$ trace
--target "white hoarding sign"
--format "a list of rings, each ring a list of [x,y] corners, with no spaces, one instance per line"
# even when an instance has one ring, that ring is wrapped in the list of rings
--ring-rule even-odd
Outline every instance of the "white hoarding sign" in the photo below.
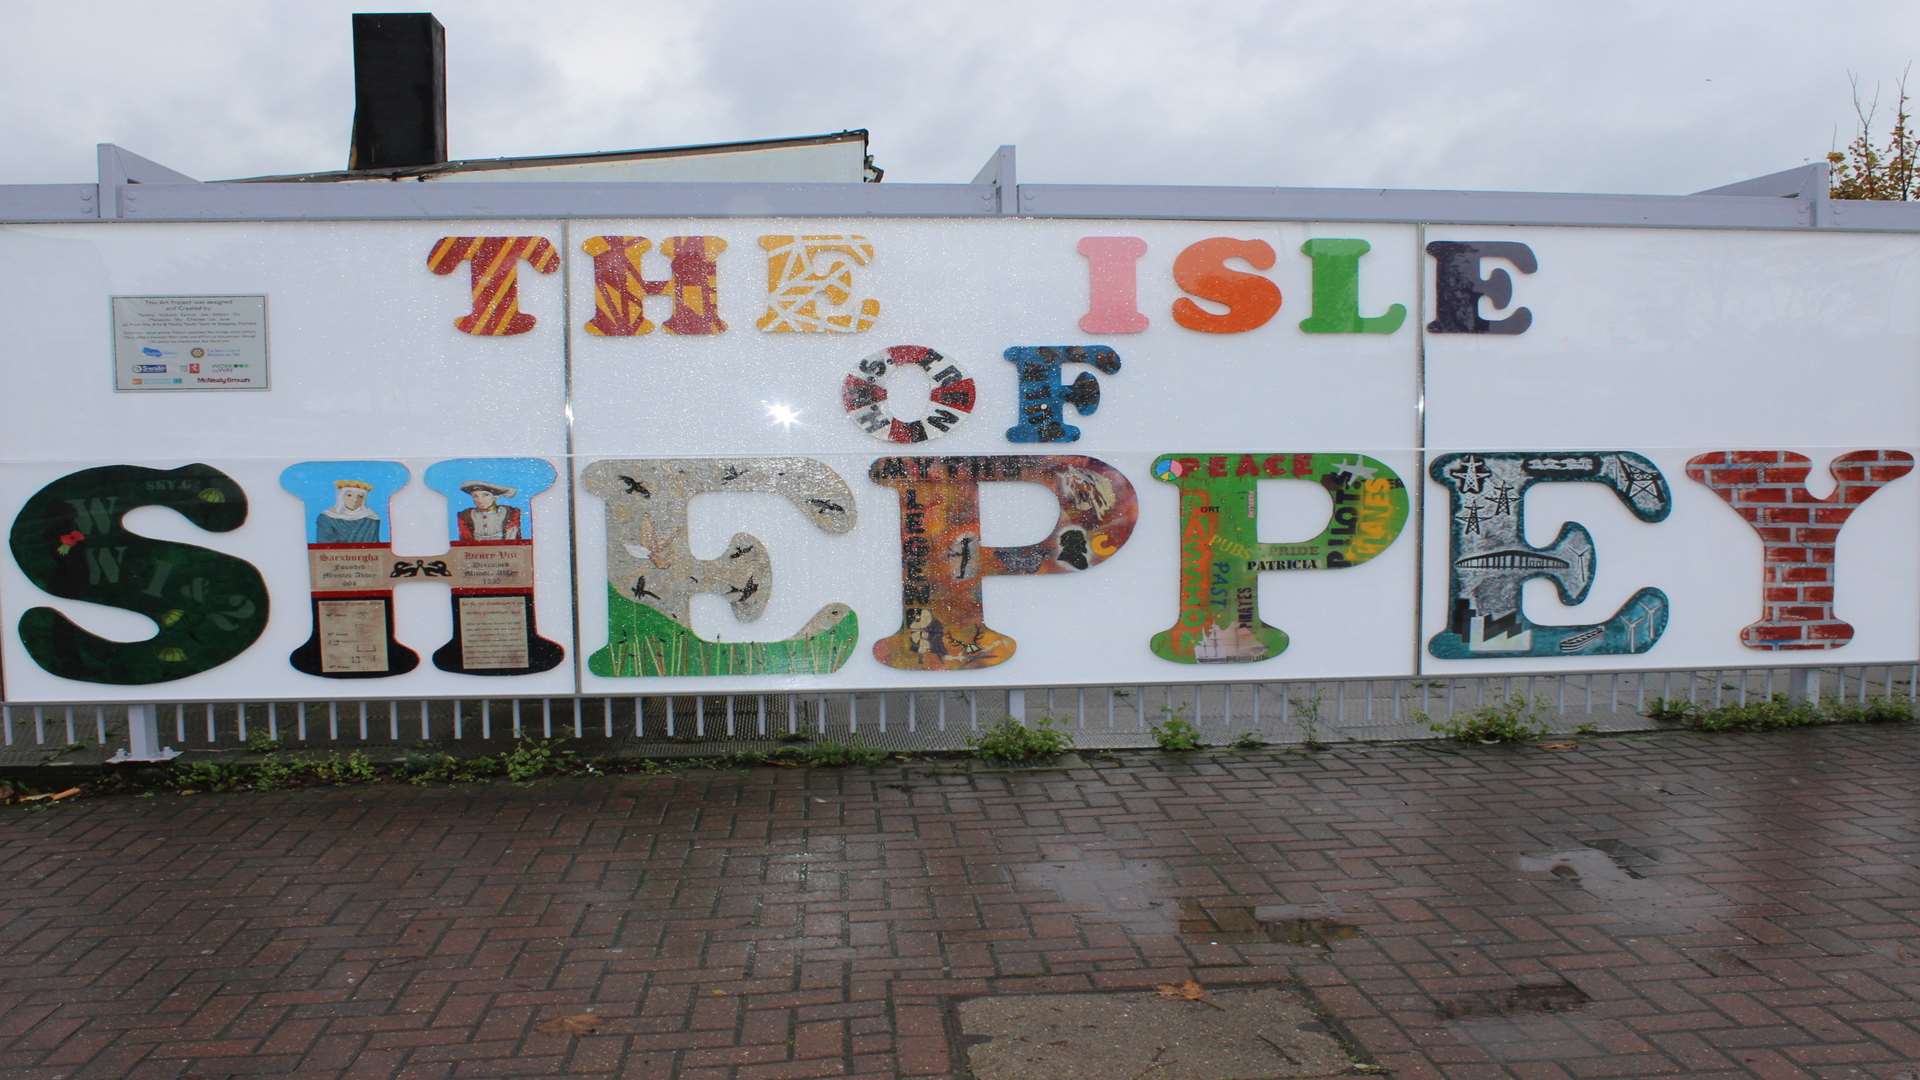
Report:
[[[180,700],[1068,685],[1910,660],[1920,656],[1920,496],[1908,475],[1920,425],[1920,246],[1912,237],[1629,229],[1441,228],[1325,223],[738,219],[432,223],[16,226],[0,230],[0,288],[16,300],[14,389],[0,406],[0,503],[12,521],[0,572],[0,653],[9,701]],[[115,394],[85,357],[115,354],[120,387],[177,345],[258,366],[258,395]],[[111,302],[112,325],[77,314]]]

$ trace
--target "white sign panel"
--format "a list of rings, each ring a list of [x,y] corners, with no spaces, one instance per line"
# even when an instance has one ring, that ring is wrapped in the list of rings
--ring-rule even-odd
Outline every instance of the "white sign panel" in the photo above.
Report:
[[[0,499],[14,528],[0,567],[0,651],[8,700],[195,700],[384,697],[570,693],[573,689],[564,369],[557,338],[469,336],[453,324],[473,300],[468,275],[434,274],[427,259],[441,237],[499,231],[502,223],[20,226],[0,229],[0,249],[36,260],[32,271],[3,277],[21,306],[15,357],[72,358],[70,363],[35,363],[31,379],[12,375],[0,411]],[[111,297],[267,295],[272,306],[273,389],[259,394],[114,394],[93,359],[112,352],[109,321],[80,314],[105,310]],[[508,669],[485,635],[501,625],[500,596],[531,606],[533,662]],[[514,290],[515,310],[558,331],[564,320],[558,274],[527,273]],[[472,483],[515,489],[512,495],[481,493],[496,509],[463,529],[461,512],[478,509]],[[561,242],[560,225],[507,224],[517,234]],[[532,559],[531,573],[515,578],[477,569]],[[516,510],[517,538],[486,524],[505,513]]]
[[[809,622],[827,607],[852,611],[860,637],[828,680],[807,661],[788,671],[757,671],[752,684],[771,690],[839,685],[969,686],[1246,679],[1253,669],[1227,659],[1256,652],[1326,676],[1413,673],[1415,544],[1396,543],[1336,574],[1310,573],[1333,547],[1261,556],[1234,541],[1309,542],[1327,530],[1347,486],[1321,483],[1350,461],[1352,492],[1395,483],[1402,502],[1417,471],[1416,231],[1410,226],[1032,221],[735,223],[648,221],[652,239],[717,234],[726,247],[713,256],[721,333],[671,332],[676,306],[649,299],[650,333],[618,335],[604,275],[575,270],[571,308],[604,324],[573,320],[580,627],[588,692],[612,692],[662,665],[619,646],[649,623],[681,649],[659,658],[687,689],[742,685],[734,664],[818,635]],[[714,455],[722,446],[749,476],[705,482],[684,527],[655,516],[653,544],[614,518],[659,500],[594,481],[596,461]],[[1168,454],[1229,454],[1226,478],[1199,477],[1233,519],[1194,576],[1234,570],[1230,585],[1183,580],[1181,547],[1194,548],[1177,478],[1154,473],[1156,458]],[[1307,243],[1333,236],[1359,246],[1345,258],[1367,316],[1399,311],[1396,333],[1303,333],[1315,289]],[[768,493],[749,461],[828,470],[848,495]],[[732,536],[756,536],[774,574],[742,602]],[[576,250],[599,249],[592,238],[636,231],[630,221],[573,222]],[[685,255],[678,241],[673,259],[651,250],[639,259],[642,277],[663,280]],[[650,597],[667,573],[690,579],[685,600]],[[1175,273],[1229,303],[1188,296]],[[678,574],[679,558],[719,561],[694,573]],[[935,461],[928,476],[887,461]],[[813,515],[813,497],[847,508]],[[1204,619],[1230,610],[1227,624],[1208,631]],[[1259,483],[1239,475],[1250,455]]]
[[[1513,298],[1503,310],[1477,299],[1492,330],[1527,321],[1524,333],[1427,333],[1428,461],[1447,476],[1429,477],[1423,574],[1426,671],[1465,674],[1496,664],[1508,670],[1722,667],[1759,664],[1909,661],[1920,655],[1920,484],[1906,475],[1920,428],[1920,310],[1895,298],[1920,289],[1920,238],[1768,232],[1485,228],[1427,229],[1429,289],[1445,258],[1463,258],[1462,244],[1480,255],[1480,280],[1508,274]],[[1496,583],[1531,570],[1522,595]],[[1524,602],[1483,609],[1495,592]],[[1556,540],[1569,521],[1585,532]]]
[[[1920,654],[1920,480],[1909,476],[1920,433],[1920,245],[1913,237],[1780,232],[1395,226],[1322,223],[734,218],[698,220],[12,226],[0,231],[0,289],[16,301],[15,363],[35,365],[0,405],[0,501],[11,522],[0,570],[0,653],[9,701],[297,699],[1124,684],[1915,660]],[[273,389],[256,395],[114,394],[85,361],[193,321],[183,302],[221,300],[232,339],[267,344],[264,297],[272,301]],[[72,315],[112,303],[112,325]]]

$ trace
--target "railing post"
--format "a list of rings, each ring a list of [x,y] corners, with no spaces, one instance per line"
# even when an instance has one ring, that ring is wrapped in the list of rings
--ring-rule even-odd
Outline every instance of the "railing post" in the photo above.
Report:
[[[1797,703],[1804,702],[1809,700],[1810,681],[1809,676],[1813,669],[1804,667],[1788,668],[1788,694],[1790,701]]]
[[[181,751],[161,745],[158,731],[157,706],[152,704],[131,704],[126,707],[128,746],[115,752],[108,760],[114,764],[161,762],[178,757]]]

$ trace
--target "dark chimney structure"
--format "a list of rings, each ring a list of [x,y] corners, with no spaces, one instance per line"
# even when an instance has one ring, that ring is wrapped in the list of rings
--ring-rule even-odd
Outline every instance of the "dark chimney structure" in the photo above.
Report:
[[[355,72],[355,110],[348,169],[359,171],[438,165],[447,161],[445,29],[431,13],[412,14],[353,14],[352,19]]]

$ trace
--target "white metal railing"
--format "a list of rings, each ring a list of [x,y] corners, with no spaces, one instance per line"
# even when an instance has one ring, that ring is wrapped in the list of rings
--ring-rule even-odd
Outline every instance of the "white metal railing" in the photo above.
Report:
[[[0,749],[43,760],[48,751],[115,751],[114,761],[160,761],[184,751],[235,750],[265,743],[283,746],[482,746],[533,737],[627,746],[655,755],[699,755],[797,737],[851,740],[896,751],[959,750],[983,728],[1009,716],[1025,720],[1055,717],[1084,749],[1151,746],[1153,726],[1175,716],[1194,724],[1206,743],[1220,746],[1246,734],[1269,744],[1430,738],[1429,724],[1481,707],[1503,694],[1547,703],[1554,731],[1643,729],[1655,726],[1645,715],[1654,698],[1716,706],[1783,696],[1861,701],[1884,696],[1916,703],[1920,664],[1803,668],[1757,668],[1439,678],[1435,677],[1055,688],[770,694],[522,697],[179,703],[150,706],[86,703],[0,706]]]

